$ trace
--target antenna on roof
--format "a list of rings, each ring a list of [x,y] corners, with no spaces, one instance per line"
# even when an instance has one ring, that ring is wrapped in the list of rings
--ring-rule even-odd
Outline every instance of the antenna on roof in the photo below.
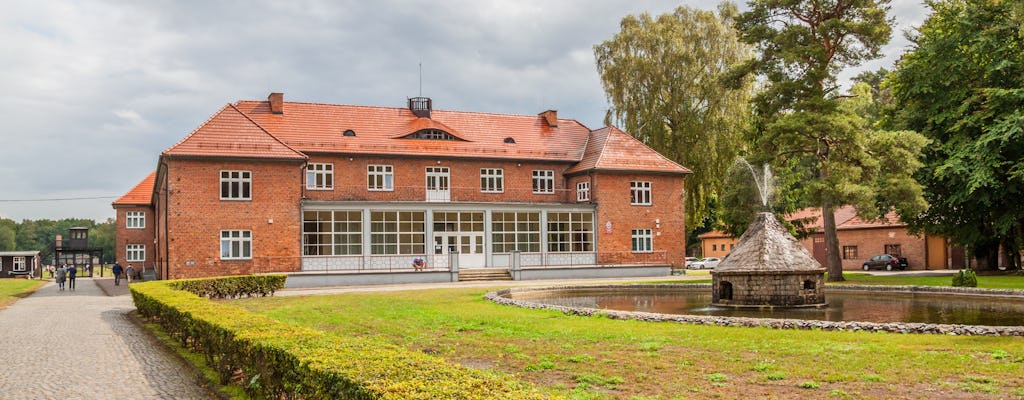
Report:
[[[420,59],[419,66],[419,97],[422,97],[422,62]]]

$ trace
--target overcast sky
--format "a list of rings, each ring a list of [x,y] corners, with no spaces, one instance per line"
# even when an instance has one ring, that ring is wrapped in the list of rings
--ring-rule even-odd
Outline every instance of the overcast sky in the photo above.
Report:
[[[0,17],[0,113],[2,141],[0,148],[0,218],[23,219],[91,218],[100,221],[115,216],[110,204],[155,169],[160,152],[179,141],[227,103],[243,100],[264,100],[271,91],[283,92],[286,101],[405,107],[406,98],[420,95],[419,66],[422,62],[422,95],[433,98],[434,108],[533,115],[549,108],[559,110],[559,117],[576,119],[592,129],[600,128],[607,105],[594,65],[593,46],[612,37],[625,14],[669,12],[680,4],[713,9],[716,2],[620,0],[400,1],[257,0],[241,1],[92,1],[7,2]],[[884,58],[864,65],[865,70],[889,67],[908,45],[901,32],[922,22],[926,11],[920,0],[893,0],[891,14],[898,24]]]

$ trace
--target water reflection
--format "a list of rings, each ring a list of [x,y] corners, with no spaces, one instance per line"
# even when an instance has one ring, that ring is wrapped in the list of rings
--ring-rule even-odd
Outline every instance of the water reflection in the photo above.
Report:
[[[622,288],[614,291],[579,289],[560,291],[526,292],[514,294],[514,298],[554,305],[670,314],[838,321],[858,321],[884,323],[895,322],[1005,326],[1024,325],[1024,301],[1012,299],[989,298],[928,294],[827,292],[826,297],[829,304],[824,308],[764,309],[737,309],[711,306],[711,291],[704,289],[638,289]]]

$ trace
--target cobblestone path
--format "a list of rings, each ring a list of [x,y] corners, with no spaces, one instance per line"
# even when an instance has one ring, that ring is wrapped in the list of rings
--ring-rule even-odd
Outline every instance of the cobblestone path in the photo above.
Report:
[[[59,291],[54,283],[48,283],[33,294],[0,311],[0,399],[211,399],[216,397],[200,386],[194,372],[134,323],[128,313],[134,309],[129,295],[107,296],[91,278],[78,278],[76,291]]]

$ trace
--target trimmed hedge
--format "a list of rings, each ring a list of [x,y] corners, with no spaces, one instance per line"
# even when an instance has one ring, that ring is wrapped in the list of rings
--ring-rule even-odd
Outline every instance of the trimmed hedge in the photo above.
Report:
[[[252,397],[268,399],[540,399],[547,397],[511,376],[464,367],[422,353],[410,351],[381,341],[359,338],[350,338],[291,325],[263,316],[251,313],[239,307],[202,298],[192,293],[173,288],[189,286],[179,281],[153,281],[130,285],[135,305],[142,316],[158,323],[184,346],[205,355],[207,364],[219,372],[222,385],[233,381],[241,384]]]
[[[973,270],[968,269],[964,270],[959,270],[958,273],[953,276],[952,286],[957,287],[977,287],[977,278],[976,274]]]
[[[214,298],[236,298],[244,296],[268,296],[285,287],[286,275],[248,275],[246,276],[239,276],[219,277],[203,279],[190,279],[171,281],[167,282],[173,289],[188,291],[201,297]]]

